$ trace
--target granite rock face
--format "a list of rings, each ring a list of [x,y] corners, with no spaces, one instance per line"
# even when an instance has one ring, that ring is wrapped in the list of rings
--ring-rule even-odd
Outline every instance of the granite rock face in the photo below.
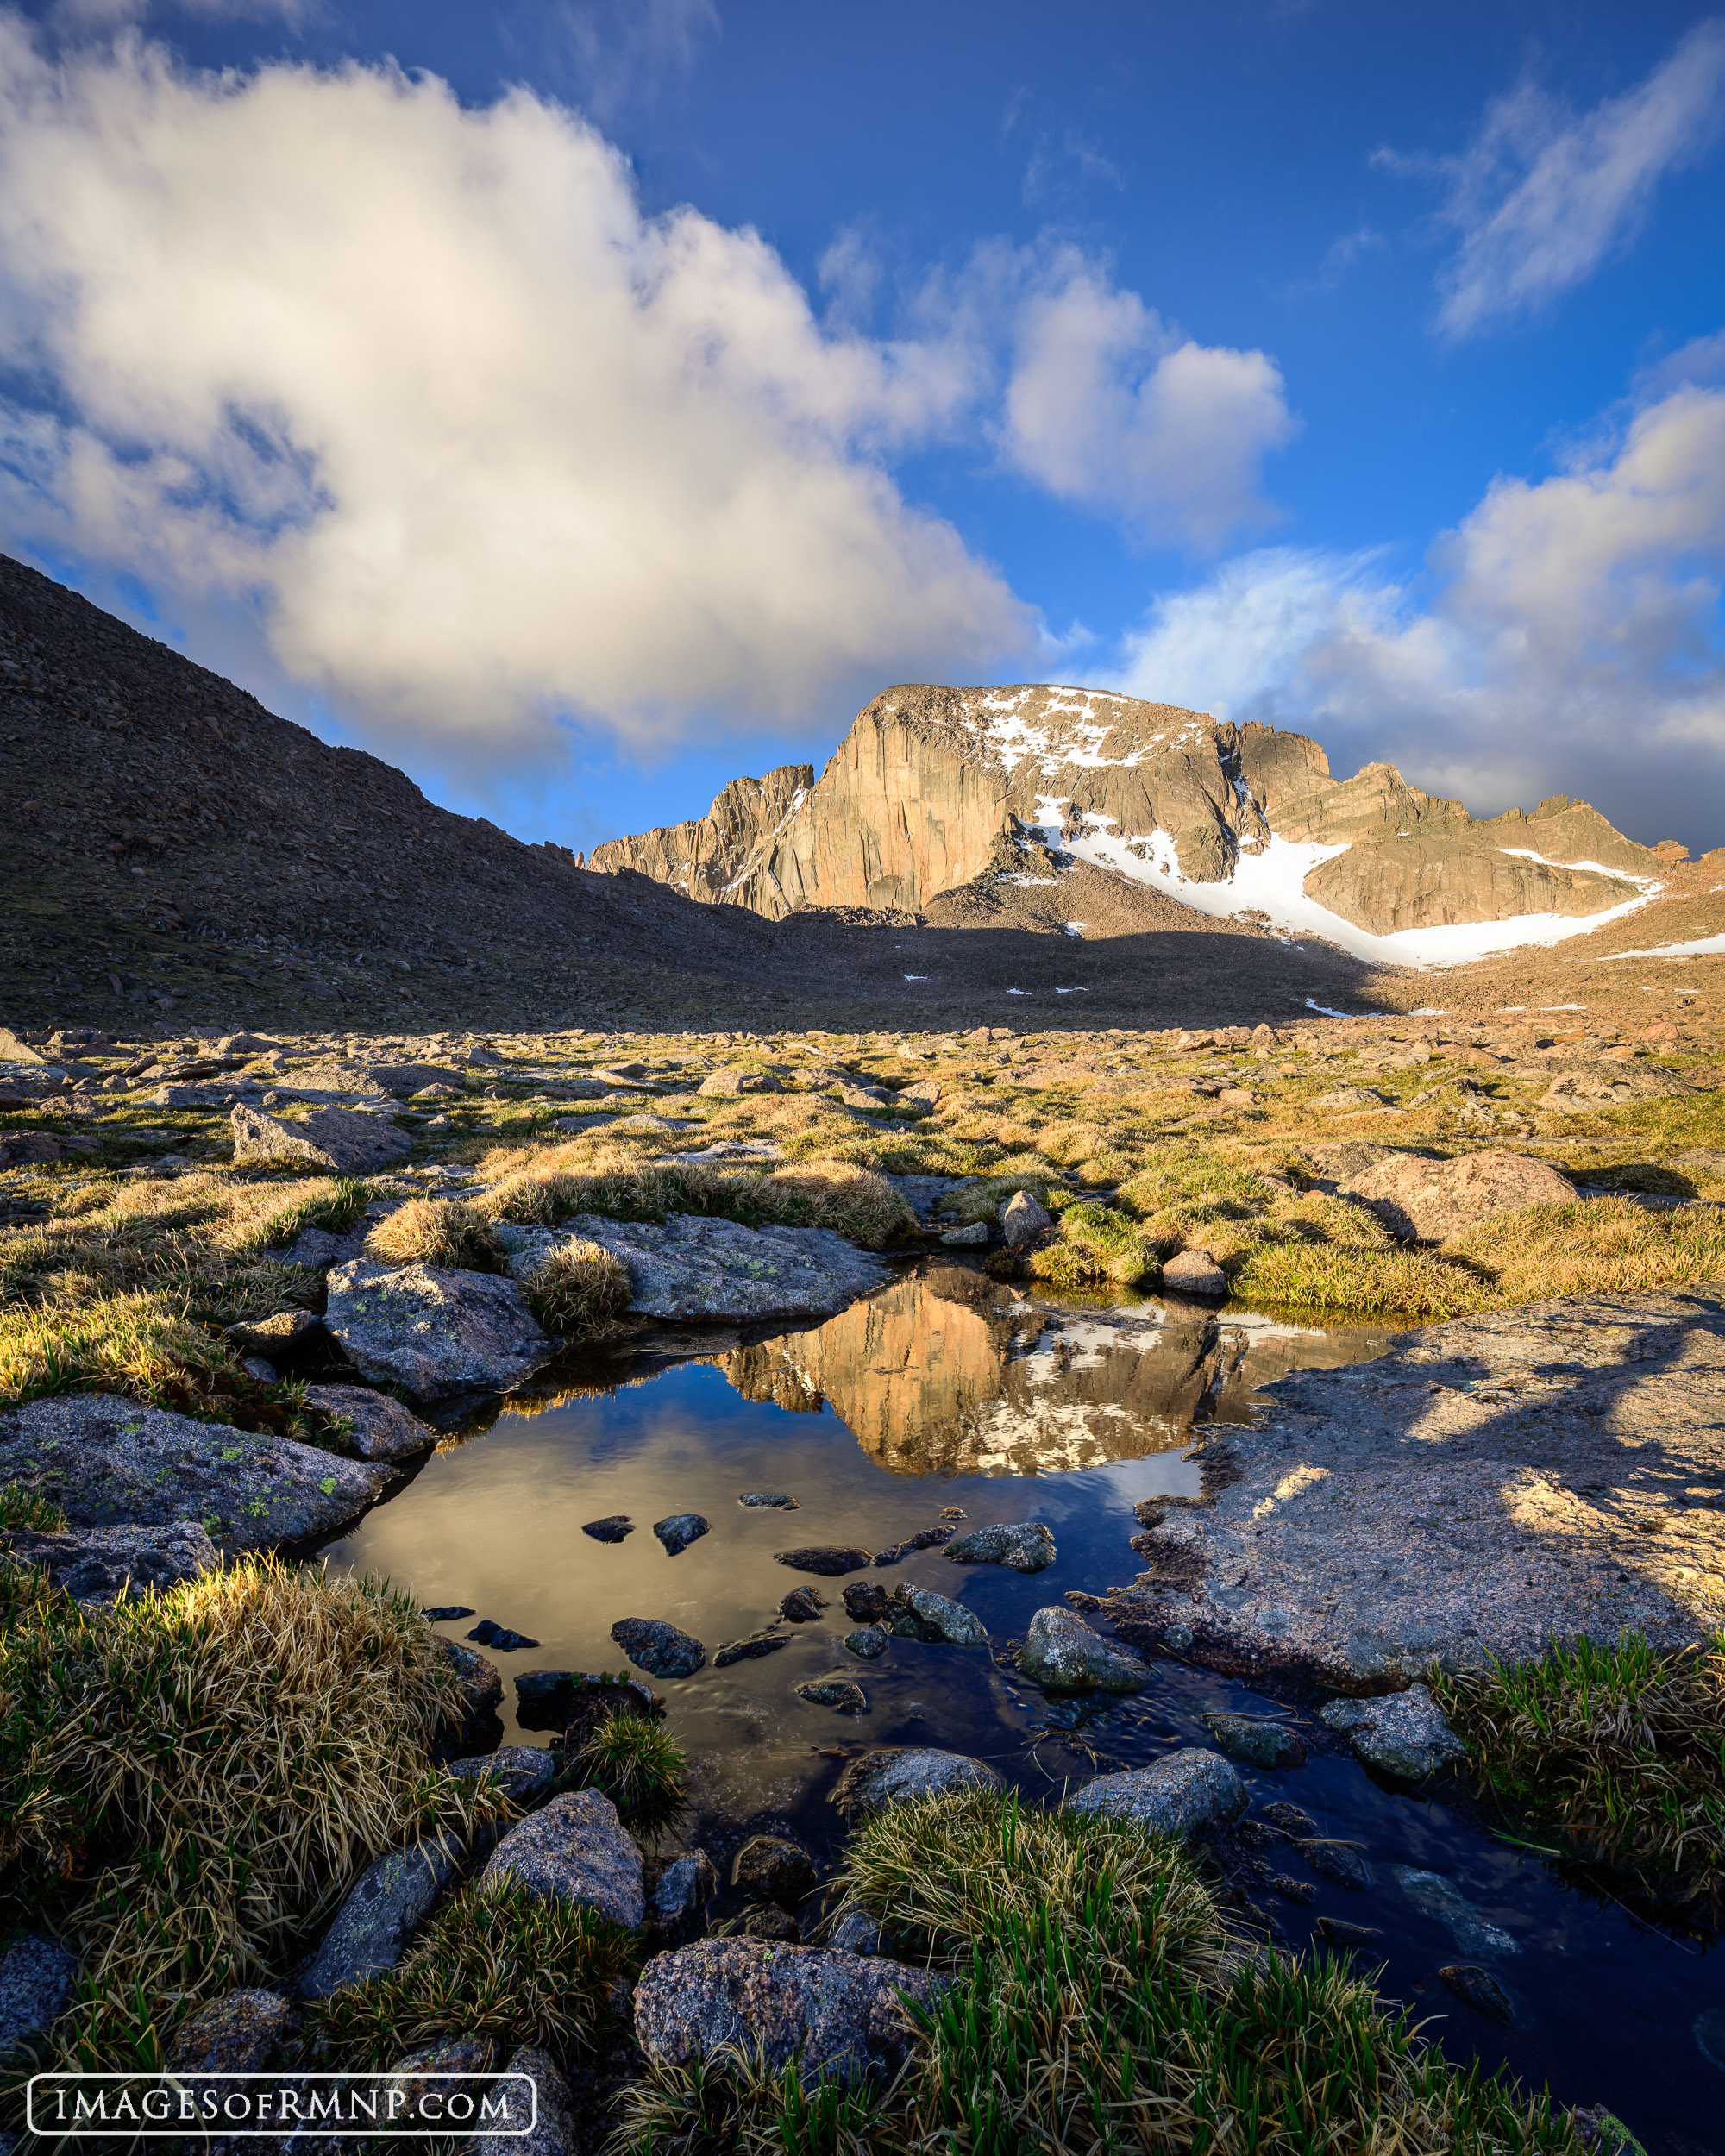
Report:
[[[1105,1639],[1073,1611],[1061,1605],[1048,1605],[1034,1614],[1017,1663],[1021,1674],[1044,1689],[1060,1691],[1098,1690],[1124,1694],[1139,1690],[1149,1682],[1150,1671],[1140,1658]]]
[[[1480,843],[1477,833],[1465,827],[1453,835],[1382,838],[1369,845],[1357,845],[1315,867],[1305,878],[1304,893],[1346,920],[1379,934],[1457,924],[1500,921],[1531,912],[1585,917],[1631,900],[1641,894],[1635,883],[1588,869],[1548,865]]]
[[[133,1523],[49,1532],[26,1529],[0,1533],[0,1561],[46,1570],[51,1583],[82,1602],[111,1602],[152,1589],[162,1590],[217,1566],[222,1555],[204,1528],[194,1520],[181,1520],[151,1527]]]
[[[586,1789],[561,1796],[510,1830],[495,1849],[482,1875],[483,1882],[509,1878],[537,1898],[586,1905],[631,1931],[641,1927],[645,1913],[643,1861],[639,1847],[622,1827],[612,1802],[596,1790]]]
[[[297,1986],[301,1997],[325,1998],[340,1989],[394,1968],[416,1929],[458,1868],[458,1852],[452,1842],[429,1839],[385,1855],[371,1865],[352,1889]]]
[[[235,1163],[280,1160],[316,1166],[345,1175],[374,1173],[405,1157],[411,1150],[411,1140],[389,1120],[378,1115],[341,1107],[317,1108],[298,1120],[276,1117],[242,1103],[235,1103],[230,1115]]]
[[[662,1319],[712,1320],[831,1316],[887,1280],[889,1269],[828,1229],[775,1226],[756,1229],[706,1216],[672,1214],[663,1223],[620,1222],[595,1216],[580,1216],[556,1231],[529,1236],[509,1263],[518,1274],[531,1270],[549,1247],[577,1238],[598,1244],[618,1257],[630,1271],[631,1309]]]
[[[487,1775],[494,1778],[517,1804],[524,1803],[549,1788],[555,1777],[559,1761],[548,1749],[527,1745],[504,1746],[493,1753],[472,1756],[447,1763],[444,1772],[459,1778],[471,1780]]]
[[[118,1395],[79,1394],[36,1400],[0,1418],[0,1483],[13,1482],[58,1505],[76,1527],[163,1527],[181,1520],[196,1521],[226,1551],[265,1548],[329,1535],[367,1509],[393,1477],[382,1465],[344,1460],[309,1445],[145,1407]],[[202,1551],[188,1541],[179,1545],[187,1557]]]
[[[196,2006],[176,2032],[167,2061],[170,2070],[179,2074],[222,2074],[255,2071],[264,2069],[279,2045],[294,2030],[297,2016],[286,1995],[265,1990],[235,1990]]]
[[[1247,1808],[1247,1794],[1234,1767],[1217,1752],[1187,1746],[1166,1755],[1145,1769],[1098,1777],[1067,1799],[1065,1808],[1081,1815],[1129,1819],[1149,1831],[1171,1834],[1183,1840],[1230,1822]]]
[[[78,1961],[64,1946],[42,1936],[28,1934],[14,1940],[0,1956],[0,2059],[31,2038],[46,2031],[70,2003],[78,1972]]]
[[[1004,1786],[1001,1776],[984,1761],[936,1748],[886,1747],[873,1750],[851,1761],[842,1772],[831,1800],[851,1823],[866,1819],[897,1802],[957,1789],[995,1789]]]
[[[330,1415],[343,1418],[351,1426],[350,1443],[362,1459],[388,1462],[410,1457],[432,1448],[438,1434],[390,1395],[360,1386],[323,1384],[307,1387],[305,1397],[310,1405]]]
[[[657,1957],[648,1964],[635,1993],[635,2034],[649,2063],[664,2068],[687,2067],[718,2049],[760,2050],[769,2071],[797,2061],[806,2086],[819,2080],[854,2081],[870,2075],[889,2080],[907,2057],[913,2034],[900,1995],[927,2003],[952,1979],[885,1959],[743,1938],[705,1940]]]
[[[536,2123],[528,2133],[496,2131],[475,2137],[471,2145],[472,2156],[580,2156],[584,2145],[578,2108],[561,2071],[548,2053],[535,2046],[522,2046],[506,2059],[503,2071],[527,2076],[536,2091]],[[498,2084],[499,2090],[510,2090],[511,2084]]]
[[[1499,1150],[1467,1154],[1449,1161],[1431,1160],[1409,1153],[1396,1153],[1376,1162],[1343,1186],[1344,1194],[1364,1204],[1390,1232],[1404,1239],[1440,1243],[1494,1214],[1576,1201],[1575,1186],[1547,1163]]]
[[[1337,1700],[1328,1702],[1320,1712],[1327,1726],[1347,1737],[1354,1751],[1365,1763],[1411,1781],[1423,1781],[1465,1755],[1465,1748],[1426,1685],[1416,1682],[1403,1691],[1380,1697]]]
[[[356,1257],[330,1270],[325,1324],[356,1368],[375,1382],[398,1382],[421,1401],[471,1392],[506,1392],[526,1381],[555,1355],[558,1345],[543,1332],[514,1282],[493,1275],[414,1263],[400,1267]]]

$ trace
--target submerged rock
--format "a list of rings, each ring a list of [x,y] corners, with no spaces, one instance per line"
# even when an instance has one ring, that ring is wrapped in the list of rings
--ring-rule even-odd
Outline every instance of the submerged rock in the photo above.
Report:
[[[393,1477],[382,1465],[346,1460],[294,1441],[170,1413],[107,1394],[75,1394],[36,1400],[0,1418],[0,1484],[11,1482],[59,1506],[75,1527],[163,1526],[185,1520],[201,1521],[207,1534],[228,1550],[261,1548],[326,1537],[352,1520],[378,1497]]]
[[[756,1229],[705,1215],[671,1214],[662,1223],[620,1222],[596,1216],[578,1216],[557,1232],[553,1242],[580,1238],[599,1244],[623,1262],[630,1275],[630,1308],[663,1319],[709,1320],[831,1316],[888,1278],[888,1267],[827,1229],[775,1226]],[[521,1252],[521,1262],[538,1262],[537,1247]]]
[[[1332,1729],[1346,1735],[1354,1751],[1365,1763],[1411,1781],[1425,1780],[1452,1761],[1464,1757],[1465,1749],[1425,1684],[1414,1683],[1402,1692],[1371,1699],[1345,1699],[1330,1702],[1321,1710],[1322,1720]]]
[[[759,2051],[768,2071],[795,2061],[806,2085],[825,2079],[850,2082],[872,2076],[888,2081],[905,2062],[915,2039],[901,1997],[930,2003],[953,1979],[886,1959],[748,1939],[720,1939],[699,1942],[649,1960],[635,1992],[635,2035],[649,2064],[664,2069],[686,2068],[721,2050]]]
[[[1396,1865],[1392,1873],[1408,1900],[1421,1913],[1444,1924],[1461,1952],[1476,1956],[1518,1954],[1521,1948],[1510,1934],[1492,1922],[1461,1894],[1454,1883],[1441,1875],[1407,1865]]]
[[[1201,1717],[1222,1753],[1239,1763],[1272,1771],[1300,1765],[1306,1762],[1306,1746],[1297,1732],[1279,1722],[1240,1714],[1218,1711],[1204,1713]]]
[[[94,1604],[116,1601],[150,1590],[164,1590],[219,1565],[223,1557],[210,1537],[196,1521],[181,1520],[151,1526],[133,1523],[48,1532],[22,1529],[0,1532],[0,1561],[46,1571],[51,1584],[80,1601]]]
[[[709,1532],[709,1523],[703,1516],[692,1513],[664,1518],[653,1525],[652,1532],[669,1556],[675,1556]]]
[[[870,1751],[849,1763],[839,1777],[831,1800],[847,1821],[854,1824],[900,1802],[957,1789],[1002,1788],[1003,1778],[993,1767],[975,1758],[935,1748],[885,1747]]]
[[[946,1545],[945,1555],[950,1561],[965,1564],[995,1564],[1024,1574],[1035,1573],[1053,1564],[1058,1553],[1051,1531],[1039,1520],[1021,1523],[985,1526],[972,1530]]]
[[[560,1796],[511,1829],[496,1847],[481,1876],[481,1883],[509,1879],[536,1898],[589,1906],[627,1928],[639,1928],[645,1913],[641,1849],[622,1827],[613,1803],[599,1791],[590,1789]]]
[[[1506,2027],[1514,2027],[1518,2017],[1512,1996],[1494,1974],[1476,1964],[1440,1965],[1438,1972],[1440,1980],[1470,2008],[1484,2017]]]
[[[299,1996],[325,1998],[342,1988],[393,1969],[417,1927],[457,1870],[458,1852],[453,1840],[426,1839],[403,1849],[389,1852],[372,1865],[352,1889],[298,1984]]]
[[[1248,1795],[1235,1769],[1216,1752],[1189,1746],[1166,1755],[1145,1769],[1098,1777],[1066,1800],[1065,1808],[1081,1815],[1125,1818],[1152,1832],[1166,1833],[1184,1839],[1231,1822],[1247,1808]]]
[[[1354,1891],[1368,1891],[1373,1881],[1371,1868],[1360,1846],[1349,1841],[1307,1838],[1297,1840],[1295,1845],[1309,1867],[1326,1879]]]
[[[692,1676],[706,1664],[706,1650],[700,1642],[665,1620],[624,1619],[611,1626],[611,1636],[633,1664],[660,1678]]]
[[[793,1569],[824,1576],[836,1576],[873,1565],[872,1554],[867,1551],[843,1545],[808,1545],[774,1553],[775,1561]]]
[[[357,1369],[375,1382],[398,1382],[417,1399],[428,1401],[467,1392],[506,1392],[524,1382],[557,1353],[557,1344],[543,1332],[514,1282],[488,1274],[414,1263],[398,1267],[357,1257],[330,1270],[325,1324]]]
[[[1016,1665],[1027,1679],[1048,1689],[1072,1691],[1097,1690],[1124,1694],[1141,1689],[1150,1680],[1149,1668],[1137,1657],[1110,1643],[1069,1608],[1055,1604],[1035,1612]]]

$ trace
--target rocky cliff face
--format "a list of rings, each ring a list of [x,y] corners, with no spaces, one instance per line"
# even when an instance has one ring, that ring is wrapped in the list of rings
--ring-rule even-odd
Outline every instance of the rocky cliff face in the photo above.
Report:
[[[771,918],[816,906],[921,911],[939,895],[1006,879],[1041,883],[1076,860],[1156,887],[1213,913],[1258,912],[1267,878],[1372,935],[1545,914],[1586,917],[1634,899],[1661,865],[1657,854],[1623,837],[1591,808],[1562,797],[1486,822],[1471,818],[1461,802],[1426,795],[1384,763],[1337,781],[1319,744],[1298,734],[1098,692],[1040,685],[967,688],[911,684],[889,689],[862,711],[819,780],[803,765],[728,786],[708,817],[596,849],[592,868],[637,870],[696,896],[746,906]]]

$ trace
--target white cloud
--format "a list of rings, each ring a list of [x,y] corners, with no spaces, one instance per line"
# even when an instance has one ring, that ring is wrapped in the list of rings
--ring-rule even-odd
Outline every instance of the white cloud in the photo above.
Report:
[[[13,543],[52,545],[198,607],[215,596],[257,605],[280,664],[377,730],[411,730],[423,752],[457,763],[543,746],[557,711],[603,718],[643,745],[692,723],[762,724],[899,677],[1007,667],[1034,645],[1029,613],[949,526],[906,505],[877,457],[949,425],[978,390],[975,359],[961,336],[895,344],[825,334],[778,256],[754,233],[725,229],[690,210],[643,218],[624,161],[584,122],[524,91],[467,111],[442,82],[382,67],[269,67],[251,77],[191,76],[135,39],[49,63],[16,17],[0,17],[0,358],[40,392],[9,416],[14,448],[0,511]]]
[[[1409,584],[1388,579],[1377,558],[1272,549],[1232,561],[1200,590],[1162,599],[1129,644],[1119,686],[1134,693],[1305,728],[1324,741],[1342,768],[1374,757],[1396,761],[1416,781],[1487,812],[1558,790],[1584,794],[1649,839],[1672,831],[1717,845],[1725,794],[1725,642],[1719,606],[1725,574],[1725,391],[1669,381],[1611,438],[1544,481],[1502,479],[1430,555],[1436,592],[1422,605]]]
[[[1215,546],[1232,530],[1267,522],[1274,513],[1259,494],[1259,470],[1264,454],[1288,442],[1295,430],[1279,369],[1263,352],[1203,346],[1178,335],[1136,293],[1114,289],[1097,267],[1069,250],[1056,257],[1018,312],[1014,366],[1007,389],[1003,448],[1010,461],[1062,499],[1118,517],[1140,537]]]
[[[1725,23],[1713,18],[1697,26],[1642,83],[1577,116],[1529,84],[1491,103],[1478,135],[1458,157],[1426,163],[1380,152],[1379,161],[1393,168],[1440,172],[1448,184],[1449,197],[1440,216],[1459,235],[1458,251],[1440,275],[1440,327],[1452,338],[1465,338],[1516,316],[1534,312],[1590,276],[1606,258],[1628,243],[1640,229],[1660,179],[1701,156],[1717,134],[1725,106]]]

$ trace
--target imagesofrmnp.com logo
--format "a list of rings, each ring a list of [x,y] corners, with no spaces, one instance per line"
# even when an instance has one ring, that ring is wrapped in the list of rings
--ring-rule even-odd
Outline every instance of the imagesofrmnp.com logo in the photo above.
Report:
[[[427,2137],[470,2133],[526,2136],[537,2123],[537,2089],[530,2075],[521,2072],[431,2071],[385,2072],[47,2072],[32,2077],[27,2086],[27,2124],[34,2134],[87,2138],[179,2138],[189,2132],[274,2138],[309,2130],[321,2136],[373,2136],[380,2132]]]

